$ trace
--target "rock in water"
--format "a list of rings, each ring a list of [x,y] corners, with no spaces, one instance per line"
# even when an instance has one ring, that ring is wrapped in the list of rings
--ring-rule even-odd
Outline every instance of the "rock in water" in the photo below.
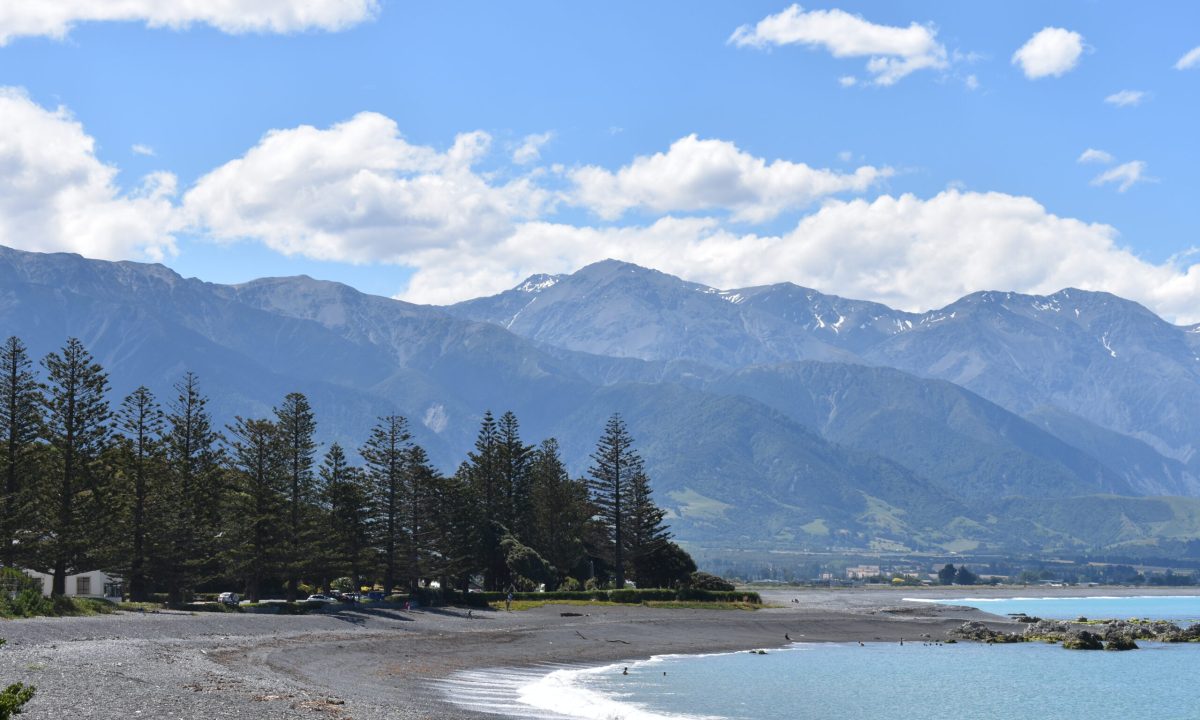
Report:
[[[1101,650],[1104,646],[1102,640],[1099,635],[1085,630],[1081,630],[1070,635],[1063,640],[1062,647],[1066,649],[1085,650]]]

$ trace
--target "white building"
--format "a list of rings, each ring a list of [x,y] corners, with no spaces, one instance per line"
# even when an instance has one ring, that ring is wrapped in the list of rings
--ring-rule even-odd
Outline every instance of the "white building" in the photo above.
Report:
[[[114,599],[119,600],[121,595],[121,584],[119,580],[98,570],[66,576],[65,595],[73,597],[85,597]],[[40,581],[43,595],[48,597],[52,591],[53,575],[30,570],[23,571],[36,581]]]

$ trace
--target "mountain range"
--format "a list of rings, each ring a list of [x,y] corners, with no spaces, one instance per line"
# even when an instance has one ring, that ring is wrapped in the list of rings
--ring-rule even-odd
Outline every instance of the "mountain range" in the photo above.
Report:
[[[568,275],[535,275],[507,292],[445,307],[415,305],[300,276],[221,285],[181,277],[162,265],[88,260],[75,255],[27,253],[0,247],[0,316],[5,334],[19,335],[37,358],[76,335],[110,372],[115,400],[142,383],[166,401],[184,370],[197,372],[219,422],[268,414],[288,391],[306,392],[318,414],[320,440],[358,447],[378,415],[404,413],[435,462],[450,472],[471,445],[484,409],[515,411],[527,441],[557,436],[572,472],[582,475],[606,417],[621,411],[645,457],[655,492],[680,540],[708,548],[975,551],[1112,551],[1166,555],[1197,555],[1200,526],[1200,326],[1176,327],[1136,303],[1105,293],[1068,289],[1046,296],[980,291],[930,313],[912,313],[785,284],[722,291],[619,261],[598,262]]]

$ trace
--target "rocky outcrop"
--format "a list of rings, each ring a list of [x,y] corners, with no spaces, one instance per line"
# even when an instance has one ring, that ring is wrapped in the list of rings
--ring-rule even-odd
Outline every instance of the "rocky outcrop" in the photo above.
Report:
[[[1176,626],[1173,631],[1164,633],[1159,639],[1164,642],[1174,643],[1183,642],[1200,642],[1200,623],[1196,623],[1185,629],[1181,629]]]
[[[1138,649],[1138,645],[1131,639],[1125,638],[1122,637],[1107,641],[1104,648],[1105,650],[1114,651],[1125,651]]]
[[[1063,639],[1062,646],[1065,649],[1080,650],[1100,650],[1105,648],[1101,637],[1095,633],[1085,630],[1078,630],[1071,633]]]
[[[991,628],[981,621],[969,621],[964,623],[959,627],[948,632],[951,637],[979,642],[992,643],[1007,643],[1022,642],[1026,639],[1020,634],[1000,632]]]

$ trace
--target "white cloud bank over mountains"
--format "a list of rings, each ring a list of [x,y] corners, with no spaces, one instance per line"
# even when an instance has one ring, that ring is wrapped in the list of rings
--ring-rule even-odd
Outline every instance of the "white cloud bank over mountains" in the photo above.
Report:
[[[150,27],[184,28],[193,24],[206,24],[228,33],[266,32],[285,33],[308,30],[341,30],[372,18],[379,9],[378,0],[4,0],[0,5],[0,47],[16,37],[31,36],[65,37],[74,25],[82,22],[109,21],[143,22]]]
[[[269,132],[251,149],[200,178],[177,200],[174,175],[154,172],[130,193],[115,185],[116,169],[97,158],[94,141],[66,110],[42,108],[17,89],[0,89],[0,244],[38,251],[66,250],[92,257],[158,259],[176,252],[175,236],[186,231],[221,242],[258,242],[279,252],[345,262],[402,264],[416,270],[403,298],[423,302],[449,302],[501,290],[536,272],[568,272],[593,261],[613,256],[723,288],[789,280],[850,297],[879,300],[904,309],[934,308],[980,288],[1046,293],[1069,286],[1110,291],[1138,300],[1177,322],[1200,322],[1200,264],[1150,263],[1120,247],[1114,227],[1056,216],[1030,197],[949,190],[926,199],[909,194],[849,200],[832,197],[869,189],[886,171],[870,167],[845,175],[789,161],[757,158],[727,142],[686,136],[664,152],[635,159],[617,170],[586,166],[555,177],[539,169],[483,172],[476,167],[489,155],[491,139],[485,132],[462,133],[444,150],[408,143],[390,117],[365,112],[327,128],[303,126]],[[554,219],[559,204],[581,204],[612,215],[635,208],[657,215],[638,225],[571,224]],[[755,233],[729,224],[751,222],[815,202],[822,203],[782,233]],[[617,199],[606,205],[588,193],[607,187]],[[565,190],[542,185],[543,177],[567,181]],[[691,210],[702,215],[681,217],[670,214]]]
[[[869,57],[866,68],[876,85],[891,85],[917,70],[932,68],[944,68],[948,65],[946,48],[936,40],[937,30],[914,22],[906,27],[880,25],[839,9],[805,11],[800,5],[795,4],[780,12],[764,18],[753,25],[743,25],[735,30],[727,42],[736,46],[760,48],[794,44],[826,49],[834,58]],[[846,76],[839,80],[845,86],[856,84],[856,78]]]
[[[173,233],[181,227],[173,197],[177,179],[170,173],[154,173],[145,177],[134,192],[122,192],[116,183],[117,169],[100,161],[95,154],[95,141],[64,107],[48,110],[35,103],[20,89],[0,87],[0,244],[36,251],[69,251],[102,258],[145,258],[160,260],[176,251]]]
[[[770,162],[740,150],[731,142],[699,138],[693,134],[675,141],[667,151],[637,158],[615,172],[594,165],[571,169],[569,176],[574,185],[571,202],[591,209],[604,219],[614,220],[633,208],[656,213],[729,210],[738,221],[760,222],[772,219],[784,212],[804,207],[827,196],[847,192],[863,192],[894,173],[891,169],[863,166],[851,173],[840,173],[779,159]]]
[[[405,142],[393,120],[377,113],[364,112],[324,130],[309,126],[271,131],[246,153],[200,178],[184,197],[181,210],[189,225],[218,240],[254,239],[279,252],[320,259],[354,262],[404,262],[411,252],[453,244],[460,237],[475,237],[481,242],[493,242],[512,232],[514,222],[541,215],[551,195],[525,177],[498,184],[475,172],[472,166],[490,151],[491,137],[483,132],[462,133],[445,152]]]

